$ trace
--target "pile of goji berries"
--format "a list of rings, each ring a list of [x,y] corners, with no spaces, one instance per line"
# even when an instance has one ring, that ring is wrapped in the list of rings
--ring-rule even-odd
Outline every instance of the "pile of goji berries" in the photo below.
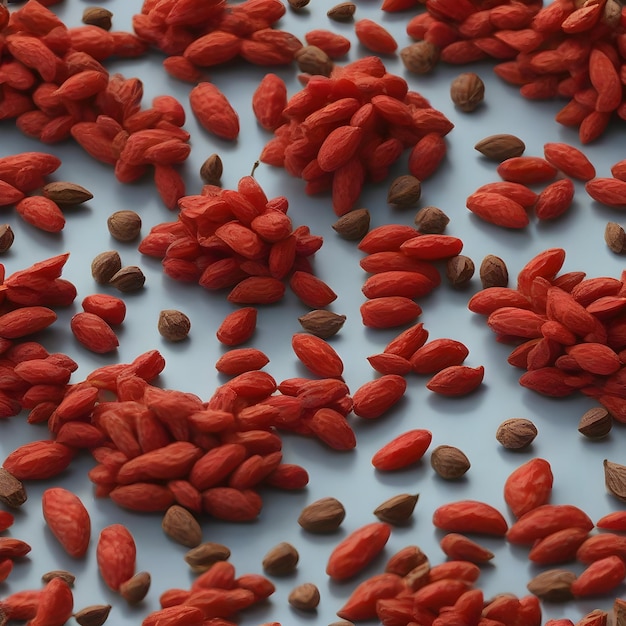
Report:
[[[0,28],[4,43],[0,60],[0,74],[2,78],[2,98],[0,102],[0,120],[14,119],[17,126],[24,134],[47,144],[58,143],[71,137],[92,157],[113,167],[118,182],[131,183],[151,172],[166,205],[174,209],[177,198],[184,194],[184,181],[175,166],[185,160],[189,154],[189,134],[182,128],[186,112],[173,96],[155,97],[150,108],[142,109],[143,86],[140,80],[109,73],[102,63],[111,58],[132,58],[144,54],[149,47],[136,34],[122,31],[111,32],[90,24],[69,28],[48,8],[34,0],[11,12],[5,7],[0,7]]]
[[[291,63],[297,50],[302,47],[302,43],[292,34],[273,28],[286,11],[285,5],[277,0],[247,0],[242,3],[230,6],[222,2],[212,0],[203,4],[199,7],[197,3],[160,3],[148,1],[142,3],[141,12],[133,16],[133,29],[141,40],[165,52],[168,56],[163,62],[164,69],[177,78],[194,83],[199,82],[204,68],[226,63],[240,57],[251,63],[263,66],[281,65]]]
[[[474,312],[487,316],[487,324],[499,337],[500,341],[517,343],[508,359],[510,364],[527,370],[520,378],[520,385],[546,395],[560,397],[579,392],[595,399],[603,405],[617,421],[625,422],[623,350],[625,346],[624,331],[626,327],[624,285],[623,279],[607,277],[586,278],[584,272],[559,273],[565,260],[565,249],[553,248],[541,253],[529,261],[519,273],[516,288],[494,287],[480,291],[469,299],[468,308]]]
[[[274,138],[267,143],[260,156],[261,162],[285,168],[290,174],[306,181],[305,192],[311,194],[331,191],[334,214],[341,216],[352,210],[359,199],[364,183],[385,181],[391,168],[406,150],[410,149],[408,166],[411,173],[420,180],[425,179],[435,171],[446,154],[445,136],[452,130],[453,124],[417,92],[409,89],[406,79],[388,72],[380,58],[372,56],[363,58],[343,66],[335,65],[328,76],[317,75],[307,76],[304,88],[289,99],[281,112],[284,122],[274,128]],[[275,92],[270,92],[260,107],[272,107]]]
[[[516,2],[476,3],[469,0],[426,0],[426,11],[412,18],[407,26],[407,33],[413,38],[422,42],[421,55],[432,57],[425,71],[430,71],[438,60],[455,64],[463,64],[485,59],[496,59],[495,73],[506,82],[519,87],[520,94],[527,99],[565,98],[569,100],[556,116],[557,123],[578,128],[581,143],[586,144],[602,136],[612,118],[624,118],[626,109],[620,71],[624,60],[625,14],[620,2],[611,0],[589,3],[580,3],[573,0],[557,0],[548,4],[531,0]]]
[[[269,199],[253,175],[240,178],[236,191],[205,184],[201,194],[181,197],[177,221],[157,224],[137,247],[142,254],[162,259],[163,270],[169,276],[180,281],[193,281],[210,291],[229,289],[227,300],[240,305],[262,305],[277,302],[284,296],[287,281],[298,298],[313,308],[324,308],[335,299],[336,295],[328,285],[313,276],[310,259],[324,243],[322,237],[311,234],[307,226],[294,227],[287,213],[289,202],[285,196]]]

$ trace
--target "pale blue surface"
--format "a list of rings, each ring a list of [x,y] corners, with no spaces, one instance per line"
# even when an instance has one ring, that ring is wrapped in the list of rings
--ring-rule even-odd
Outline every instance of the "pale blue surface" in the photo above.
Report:
[[[553,502],[579,504],[595,519],[622,506],[605,492],[602,459],[624,463],[624,429],[616,426],[607,441],[589,442],[577,433],[578,419],[593,403],[579,396],[559,401],[540,397],[518,386],[519,372],[506,364],[507,347],[496,343],[484,320],[466,310],[467,298],[480,287],[476,277],[467,289],[456,292],[445,284],[422,301],[422,319],[432,338],[449,336],[464,342],[471,351],[466,364],[486,366],[484,387],[465,400],[436,397],[424,387],[425,378],[410,375],[406,399],[385,417],[367,424],[353,419],[359,447],[351,453],[328,452],[319,442],[285,435],[284,460],[303,464],[310,472],[310,486],[301,493],[267,493],[259,522],[242,526],[204,522],[205,539],[229,545],[237,573],[261,572],[261,560],[270,547],[283,540],[294,544],[302,556],[295,576],[275,580],[277,591],[266,605],[241,615],[242,626],[265,622],[329,624],[357,582],[380,570],[387,556],[408,544],[418,544],[435,564],[443,559],[430,518],[434,509],[444,502],[465,498],[485,500],[505,511],[501,488],[511,470],[536,455],[550,460],[555,478]],[[15,245],[3,259],[8,273],[60,252],[72,252],[63,276],[76,283],[80,296],[46,336],[51,350],[63,350],[80,362],[75,382],[103,363],[131,360],[141,352],[157,347],[168,361],[161,385],[208,397],[222,380],[212,366],[223,350],[215,338],[215,330],[231,307],[222,296],[164,278],[158,261],[140,256],[134,243],[118,244],[107,234],[106,219],[114,210],[133,209],[141,213],[144,234],[155,224],[176,218],[162,206],[152,184],[119,185],[109,167],[96,163],[74,145],[41,146],[3,122],[0,156],[27,150],[52,151],[64,160],[53,179],[76,181],[94,192],[94,200],[69,212],[63,234],[43,234],[21,222],[10,207],[2,210],[3,219],[15,229]],[[479,221],[465,209],[465,198],[481,184],[497,180],[494,163],[482,159],[472,146],[486,135],[503,132],[517,134],[527,144],[526,154],[541,155],[544,142],[565,141],[578,145],[577,132],[559,126],[552,119],[564,102],[528,102],[492,74],[490,63],[462,68],[439,66],[431,76],[408,75],[397,57],[384,58],[388,71],[407,77],[411,88],[422,93],[456,125],[448,137],[449,154],[437,175],[424,182],[421,206],[438,205],[452,218],[446,233],[463,238],[464,251],[478,266],[486,253],[496,254],[506,261],[512,279],[530,257],[548,247],[560,246],[568,250],[564,270],[583,270],[590,276],[620,276],[625,261],[608,250],[602,237],[607,220],[624,222],[620,212],[595,205],[577,182],[575,204],[564,218],[549,224],[532,223],[523,232],[509,232]],[[107,500],[95,500],[86,473],[92,464],[86,457],[52,483],[70,488],[83,498],[92,516],[94,542],[85,562],[67,558],[45,527],[38,502],[41,491],[52,484],[28,484],[29,500],[10,533],[33,544],[32,555],[16,566],[7,584],[0,585],[0,595],[39,585],[39,576],[49,569],[66,568],[76,573],[76,608],[105,601],[115,605],[108,622],[120,626],[136,626],[147,612],[158,607],[158,594],[170,587],[186,587],[192,579],[181,555],[186,551],[163,536],[158,515],[135,515],[121,510]],[[330,226],[335,219],[327,197],[305,197],[303,182],[262,164],[255,174],[268,196],[287,195],[294,225],[306,224],[326,241],[315,261],[316,273],[340,294],[331,309],[348,316],[346,324],[332,342],[346,364],[345,379],[352,391],[375,375],[365,358],[380,351],[398,331],[365,330],[360,321],[362,273],[355,244],[340,239]],[[145,290],[125,296],[129,314],[119,333],[121,343],[117,356],[93,356],[71,338],[69,320],[84,296],[101,290],[92,280],[88,265],[97,252],[117,248],[125,265],[138,264],[147,276]],[[218,151],[224,163],[223,187],[235,188],[239,178],[249,173],[269,134],[258,127],[251,113],[251,96],[265,70],[242,63],[210,69],[206,74],[223,90],[241,117],[241,135],[232,144],[208,136],[190,114],[185,127],[192,133],[192,152],[185,169],[190,194],[200,190],[199,167],[207,156]],[[344,584],[331,584],[324,572],[326,558],[340,537],[375,519],[371,511],[387,498],[404,491],[421,493],[412,526],[395,529],[383,556],[357,580]],[[435,477],[427,457],[415,468],[385,476],[374,471],[369,459],[381,444],[410,428],[432,429],[432,447],[444,444],[460,446],[473,464],[465,479],[451,484]],[[152,572],[153,587],[142,607],[130,609],[98,579],[94,548],[99,529],[114,522],[126,523],[138,542],[137,569]],[[271,363],[265,369],[278,380],[307,373],[297,363],[290,346],[290,334],[301,330],[296,318],[307,310],[290,293],[279,305],[260,310],[257,330],[251,345],[266,351]],[[501,592],[526,593],[526,583],[538,571],[526,560],[526,551],[497,540],[480,540],[497,554],[478,582],[488,596]],[[187,109],[188,86],[167,77],[159,65],[163,55],[157,52],[140,59],[113,63],[110,70],[143,78],[146,107],[153,96],[166,93],[176,95]],[[314,0],[299,15],[290,10],[277,26],[301,37],[315,27],[343,33],[354,43],[346,62],[368,53],[356,43],[352,23],[333,23],[325,16],[333,1]],[[348,512],[339,534],[327,536],[307,536],[296,523],[301,507],[325,495],[339,498]],[[449,81],[467,68],[480,74],[486,85],[485,103],[469,115],[455,110],[449,98]],[[495,439],[496,426],[509,417],[532,418],[540,433],[530,449],[516,454],[502,449]],[[386,204],[387,182],[368,187],[359,204],[371,211],[373,226],[389,222],[412,224],[416,210],[395,211]],[[610,165],[624,157],[624,125],[617,123],[603,139],[584,149],[602,176],[609,175]],[[158,312],[165,308],[179,308],[191,318],[190,340],[169,345],[157,333]],[[29,426],[17,417],[0,422],[0,453],[3,457],[21,443],[46,436],[46,428]],[[411,43],[404,30],[411,13],[381,14],[377,3],[360,2],[356,16],[380,20],[396,37],[400,48]],[[318,584],[322,598],[316,614],[298,614],[287,605],[288,591],[304,581]],[[565,616],[575,620],[594,607],[611,607],[613,593],[607,598],[544,608],[544,618]],[[140,9],[139,0],[111,0],[102,4],[114,12],[114,29],[130,29],[131,15]],[[83,8],[96,3],[68,0],[56,8],[68,25],[79,25]],[[271,68],[288,81],[290,95],[300,89],[294,68]],[[405,160],[394,171],[405,174]]]

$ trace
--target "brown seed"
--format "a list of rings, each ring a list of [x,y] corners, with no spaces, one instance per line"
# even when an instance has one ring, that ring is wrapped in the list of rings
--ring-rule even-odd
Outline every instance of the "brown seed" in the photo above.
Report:
[[[415,206],[421,197],[421,181],[416,177],[410,174],[396,177],[392,182],[388,190],[387,199],[387,203],[402,209]]]
[[[437,64],[440,58],[440,49],[436,46],[426,41],[418,41],[405,47],[400,50],[400,57],[406,69],[412,73],[421,74],[426,74],[432,71]]]
[[[51,571],[44,573],[41,578],[44,583],[48,582],[54,578],[60,578],[64,580],[69,586],[73,586],[75,579],[74,575],[68,571],[64,570],[51,570]]]
[[[160,312],[158,320],[158,332],[166,339],[173,342],[183,341],[190,333],[191,323],[189,317],[180,311],[172,309],[167,309]]]
[[[509,281],[508,270],[505,262],[499,257],[488,253],[482,260],[479,270],[479,275],[483,289],[491,287],[506,287]]]
[[[398,494],[380,504],[374,511],[374,515],[382,521],[395,525],[401,525],[407,523],[412,515],[418,500],[420,494]]]
[[[267,574],[274,576],[282,576],[291,574],[295,571],[299,558],[299,554],[296,548],[291,544],[287,542],[281,542],[268,551],[264,557],[262,563],[263,568]]]
[[[162,529],[172,540],[182,545],[193,548],[199,545],[202,540],[202,530],[200,525],[192,513],[183,507],[178,505],[172,505],[166,511],[162,519]]]
[[[23,483],[4,468],[0,468],[0,501],[12,508],[19,508],[27,499],[27,495]]]
[[[295,10],[299,10],[307,6],[308,5],[310,0],[288,0],[288,3],[291,8]]]
[[[204,183],[212,185],[219,186],[223,172],[223,163],[219,155],[214,153],[205,160],[200,169],[200,176]]]
[[[515,135],[502,133],[501,134],[494,134],[486,137],[475,144],[474,148],[488,159],[500,162],[509,158],[520,156],[525,152],[525,143]]]
[[[290,605],[297,609],[305,611],[312,611],[316,609],[320,601],[320,594],[317,586],[312,583],[306,583],[296,586],[289,594],[288,601]]]
[[[84,608],[73,614],[73,617],[80,626],[102,626],[106,621],[111,609],[111,605],[92,605]]]
[[[113,13],[110,11],[102,7],[88,7],[83,11],[82,22],[85,24],[96,26],[105,30],[110,30],[112,26],[112,21]]]
[[[585,412],[580,419],[578,426],[578,430],[581,434],[590,439],[600,439],[606,437],[612,429],[612,417],[608,411],[603,407],[594,407]]]
[[[336,334],[343,326],[347,316],[322,309],[317,309],[297,318],[303,329],[321,338],[326,339]]]
[[[42,188],[42,195],[60,205],[64,205],[71,206],[83,203],[93,198],[93,194],[85,188],[75,183],[58,181],[45,184]]]
[[[533,422],[524,418],[510,418],[501,423],[496,432],[496,438],[501,445],[507,449],[518,450],[526,448],[530,445],[537,435],[537,429]]]
[[[622,226],[615,222],[608,222],[605,229],[604,238],[607,245],[612,252],[619,254],[626,252],[626,232]]]
[[[356,5],[352,2],[342,2],[330,8],[327,12],[327,17],[333,20],[338,21],[347,21],[352,19],[356,11]]]
[[[427,560],[416,566],[405,575],[405,580],[407,588],[414,590],[424,586],[429,580],[431,566],[429,561]]]
[[[135,212],[131,210],[122,210],[112,213],[107,220],[107,225],[109,232],[114,239],[123,242],[127,242],[132,241],[138,237],[140,233],[142,224],[141,217]]]
[[[462,477],[470,468],[470,462],[466,455],[458,448],[450,445],[440,445],[433,450],[431,454],[430,461],[432,467],[439,476],[447,480],[454,480]]]
[[[145,283],[145,276],[142,271],[138,266],[125,266],[116,272],[110,279],[109,283],[120,291],[123,292],[132,292],[141,289]]]
[[[151,575],[147,572],[139,572],[120,585],[119,590],[120,595],[130,604],[137,604],[145,598],[150,588],[151,582]]]
[[[14,240],[14,233],[9,224],[0,225],[0,254],[7,252],[13,244]]]
[[[92,276],[97,283],[102,284],[109,284],[111,279],[122,267],[120,255],[116,250],[101,252],[94,258],[91,264],[91,270]]]
[[[576,574],[568,570],[556,569],[553,569],[542,572],[529,581],[527,588],[531,593],[543,600],[550,602],[563,602],[572,599],[571,586],[572,582],[576,579]]]
[[[396,574],[399,576],[404,577],[419,566],[425,564],[429,566],[428,558],[418,546],[414,545],[409,545],[399,551],[388,559],[384,572]]]
[[[626,466],[606,460],[603,461],[606,488],[608,492],[619,500],[626,501]]]
[[[468,257],[464,255],[457,255],[447,260],[446,265],[446,275],[449,282],[454,288],[461,288],[468,284],[474,274],[475,268],[473,261]]]
[[[298,67],[301,72],[313,75],[329,76],[334,66],[334,63],[327,53],[317,46],[307,45],[301,48],[295,53],[294,58]]]
[[[465,112],[473,112],[484,100],[485,87],[481,78],[476,74],[472,72],[467,72],[459,75],[451,82],[450,91],[450,96],[454,104],[461,110]]]
[[[450,220],[448,216],[440,208],[433,206],[427,206],[420,209],[416,215],[414,221],[418,230],[423,234],[442,234]]]
[[[368,232],[370,224],[370,212],[365,208],[351,210],[339,218],[331,227],[344,239],[354,241],[359,240]]]
[[[324,497],[310,504],[303,508],[298,519],[299,525],[309,532],[316,533],[328,533],[337,530],[345,518],[345,509],[342,503],[334,497]]]
[[[347,620],[339,620],[329,624],[328,626],[355,626],[355,624],[354,623]]]
[[[218,561],[224,561],[230,559],[231,551],[227,546],[218,543],[210,542],[205,542],[191,549],[185,554],[184,559],[194,570],[203,570],[207,569],[213,564]]]

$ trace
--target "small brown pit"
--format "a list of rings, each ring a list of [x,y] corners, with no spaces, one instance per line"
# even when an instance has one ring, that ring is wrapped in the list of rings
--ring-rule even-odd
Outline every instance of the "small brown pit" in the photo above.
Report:
[[[459,448],[448,445],[440,445],[434,449],[431,454],[430,461],[432,467],[438,475],[446,480],[456,480],[465,475],[470,468],[470,462],[466,455]]]
[[[200,176],[204,183],[211,185],[219,186],[221,182],[221,178],[223,173],[223,163],[219,155],[214,153],[205,160],[200,169]]]
[[[343,2],[331,7],[327,12],[327,17],[335,21],[348,21],[352,19],[356,11],[356,5],[352,2]]]
[[[503,447],[513,450],[520,450],[528,447],[533,442],[537,435],[537,429],[533,422],[525,418],[510,418],[501,423],[496,432],[496,438]]]
[[[299,317],[298,319],[303,329],[312,334],[324,339],[334,336],[343,326],[346,320],[346,316],[323,309],[310,311],[310,312]]]
[[[344,239],[352,241],[360,240],[369,230],[370,222],[370,214],[369,210],[365,208],[352,210],[340,217],[337,221],[332,224],[332,228]]]
[[[445,230],[450,220],[444,211],[437,207],[433,206],[427,206],[420,209],[417,213],[414,220],[416,226],[420,233],[425,234],[442,234]]]
[[[505,263],[500,257],[491,254],[484,256],[479,269],[479,275],[483,289],[491,287],[506,287],[509,281],[508,270]]]
[[[452,82],[450,88],[450,95],[453,102],[462,112],[472,112],[484,101],[485,86],[481,78],[476,74],[472,72],[467,72],[459,75]]]
[[[294,59],[300,71],[307,74],[316,75],[329,76],[334,66],[334,62],[329,55],[320,48],[313,45],[305,45],[294,54]]]
[[[160,312],[158,320],[158,331],[163,337],[169,341],[176,342],[184,340],[189,334],[191,327],[191,323],[189,317],[181,311],[171,309],[167,309]]]
[[[412,175],[402,175],[395,178],[390,185],[387,196],[388,203],[402,209],[413,207],[417,204],[421,196],[421,181],[416,177]]]
[[[135,240],[140,234],[142,223],[141,217],[135,212],[131,210],[121,210],[113,213],[107,218],[107,227],[112,237],[117,240],[123,242],[127,242]]]
[[[122,268],[111,277],[109,283],[120,291],[123,292],[132,292],[137,291],[143,287],[145,283],[145,276],[142,271],[138,266],[127,266]]]
[[[97,283],[105,285],[105,284],[109,284],[114,275],[122,268],[121,258],[118,252],[113,250],[100,253],[94,258],[91,264],[91,270],[92,276]]]
[[[578,426],[578,431],[584,436],[590,439],[603,439],[611,432],[613,419],[609,412],[603,407],[594,407],[585,412],[580,419]]]
[[[291,544],[287,542],[281,542],[268,551],[264,557],[262,563],[263,568],[267,574],[274,576],[283,576],[291,574],[295,571],[299,558],[298,550]]]
[[[457,255],[447,260],[446,265],[446,273],[447,279],[451,286],[455,288],[461,288],[467,285],[473,276],[475,271],[475,266],[471,258],[464,255]]]
[[[431,72],[435,67],[439,61],[441,54],[440,48],[426,41],[422,40],[411,44],[401,49],[400,54],[401,59],[406,69],[411,72],[417,74],[426,74]]]
[[[0,254],[7,252],[13,244],[14,240],[14,233],[9,224],[0,225]]]
[[[289,604],[295,608],[304,611],[313,611],[318,607],[320,600],[320,592],[316,585],[312,583],[304,583],[294,588],[290,593],[288,597]]]
[[[105,30],[110,30],[112,26],[112,21],[113,13],[110,11],[102,7],[88,7],[83,11],[82,21],[84,24],[96,26]]]

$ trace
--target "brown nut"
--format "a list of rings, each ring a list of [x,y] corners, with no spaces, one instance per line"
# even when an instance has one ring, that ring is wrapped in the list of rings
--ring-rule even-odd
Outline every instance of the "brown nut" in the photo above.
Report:
[[[85,202],[93,198],[93,194],[85,188],[75,183],[60,181],[56,181],[48,183],[42,187],[42,195],[52,200],[60,205],[71,206],[77,205]]]
[[[127,266],[122,268],[111,277],[109,283],[120,291],[123,292],[132,292],[141,289],[145,283],[145,276],[142,271],[138,266]]]
[[[578,431],[584,436],[590,439],[600,439],[606,437],[612,429],[612,423],[613,419],[610,413],[603,407],[594,407],[585,412],[580,419],[578,426]]]
[[[127,242],[132,241],[138,237],[140,233],[142,224],[141,218],[136,212],[129,210],[122,210],[112,213],[107,220],[107,225],[109,232],[114,239],[123,242]]]
[[[352,210],[340,217],[337,221],[332,224],[332,228],[343,238],[347,240],[354,241],[359,240],[368,232],[370,224],[370,215],[369,210],[365,208]]]
[[[295,571],[299,558],[298,550],[291,544],[287,542],[281,542],[268,551],[264,557],[262,563],[263,568],[268,575],[279,576],[289,575]]]
[[[316,609],[320,601],[320,595],[318,587],[312,583],[304,583],[294,588],[290,593],[288,597],[289,604],[295,608],[305,611],[312,611]]]
[[[110,30],[112,26],[112,21],[113,13],[110,11],[102,7],[88,7],[83,11],[82,21],[84,24],[96,26],[105,30]]]
[[[327,12],[327,18],[337,21],[347,21],[352,19],[356,11],[356,5],[352,2],[348,2],[350,1],[340,3],[332,7]]]
[[[439,476],[447,480],[454,480],[462,477],[470,468],[470,462],[466,455],[459,448],[448,445],[440,445],[433,450],[431,454],[430,461],[432,467]]]
[[[0,225],[0,254],[6,252],[10,249],[13,244],[14,240],[14,233],[9,224]]]
[[[452,82],[450,88],[450,95],[453,102],[459,109],[465,112],[473,112],[484,100],[485,87],[481,78],[476,74],[472,72],[465,72],[456,77]]]
[[[482,261],[479,270],[479,275],[483,289],[491,287],[507,287],[509,279],[508,269],[504,261],[499,257],[492,254],[487,254]]]
[[[441,234],[445,231],[446,227],[450,221],[450,219],[444,211],[437,207],[433,206],[427,206],[420,209],[417,213],[414,219],[415,224],[419,232],[425,234]]]
[[[172,309],[167,309],[160,312],[157,325],[159,333],[166,339],[173,342],[182,341],[187,337],[190,331],[191,325],[190,319],[187,315],[180,311]]]
[[[374,515],[382,521],[395,525],[401,525],[407,523],[411,518],[420,494],[406,494],[402,493],[388,499],[379,505],[374,511]]]
[[[310,504],[303,508],[298,519],[299,525],[306,530],[313,533],[325,533],[335,531],[341,524],[345,517],[345,509],[341,502],[335,498],[331,497],[324,497]]]
[[[303,315],[298,318],[302,328],[308,332],[321,338],[326,339],[336,334],[343,326],[347,316],[323,309],[317,309]]]
[[[202,530],[200,525],[196,519],[190,511],[179,505],[172,505],[166,511],[162,519],[162,528],[166,535],[176,542],[187,547],[192,548],[196,547],[202,542]]]
[[[495,161],[500,162],[509,158],[520,156],[525,152],[525,145],[523,141],[516,136],[511,134],[501,133],[487,136],[475,144],[474,148],[484,156],[489,159]]]
[[[102,284],[108,284],[112,278],[122,267],[121,258],[118,252],[113,250],[100,253],[94,258],[91,264],[91,270],[92,276],[97,283]]]
[[[409,174],[399,176],[394,179],[391,184],[388,191],[387,198],[387,203],[402,209],[415,206],[418,202],[421,196],[421,181],[415,176]]]
[[[137,604],[145,598],[150,588],[151,582],[151,575],[147,572],[138,572],[129,579],[120,585],[119,590],[120,595],[130,604]]]
[[[200,176],[204,183],[212,185],[219,186],[223,172],[223,163],[219,155],[214,153],[205,160],[200,169]]]
[[[496,432],[496,439],[500,442],[502,446],[508,449],[517,450],[523,449],[527,447],[533,442],[537,435],[537,429],[533,422],[525,418],[510,418],[501,423]]]
[[[440,48],[426,41],[419,41],[405,47],[400,50],[400,57],[406,69],[411,72],[417,74],[426,74],[432,71],[439,61],[441,54]]]
[[[465,255],[456,255],[456,256],[449,258],[446,263],[446,276],[448,281],[452,287],[459,288],[463,287],[469,283],[474,274],[475,266],[471,258]]]

